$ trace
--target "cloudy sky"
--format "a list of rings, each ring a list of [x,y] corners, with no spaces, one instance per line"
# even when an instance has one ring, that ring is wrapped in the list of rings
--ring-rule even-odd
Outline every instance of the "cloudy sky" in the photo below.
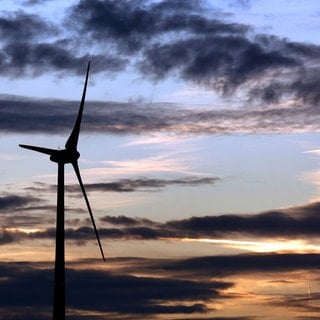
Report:
[[[320,109],[320,1],[278,0],[220,0],[71,0],[2,0],[0,15],[0,169],[2,182],[0,186],[0,319],[51,319],[53,278],[57,166],[44,155],[19,148],[19,143],[62,149],[74,123],[81,96],[87,63],[92,61],[79,146],[81,156],[79,163],[107,259],[102,261],[83,198],[72,169],[66,166],[66,217],[67,319],[209,319],[222,320],[291,319],[320,319],[320,240]]]

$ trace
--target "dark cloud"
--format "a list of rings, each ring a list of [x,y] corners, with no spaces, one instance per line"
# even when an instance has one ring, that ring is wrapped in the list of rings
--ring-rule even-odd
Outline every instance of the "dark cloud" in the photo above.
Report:
[[[188,177],[173,179],[158,179],[150,178],[142,177],[144,178],[130,179],[122,179],[111,182],[101,183],[93,183],[85,185],[86,191],[109,192],[136,192],[141,191],[158,190],[170,186],[197,186],[205,184],[214,184],[218,181],[220,181],[220,178],[214,177]],[[26,191],[37,192],[56,192],[56,185],[51,185],[43,183],[35,182],[33,186],[27,187],[25,189]],[[81,193],[80,187],[77,183],[73,185],[67,185],[66,188],[67,192],[72,193]]]
[[[68,48],[68,43],[65,41],[51,43],[36,43],[18,42],[10,43],[3,47],[0,58],[0,74],[11,77],[34,76],[40,75],[46,72],[71,72],[79,75],[84,73],[84,66],[91,60],[96,62],[96,66],[92,68],[92,72],[95,72],[100,69],[107,70],[111,72],[116,72],[123,70],[125,63],[124,59],[109,54],[101,55],[92,55],[88,53],[80,56],[72,50]],[[31,66],[32,73],[29,71]]]
[[[145,226],[136,224],[135,226],[124,228],[99,228],[99,232],[100,238],[113,239],[123,239],[146,240],[156,240],[162,238],[166,233],[166,238],[173,235],[169,233],[162,232],[156,228],[146,227]],[[40,231],[28,232],[11,229],[12,225],[0,229],[0,246],[8,243],[19,242],[23,240],[55,239],[56,233],[55,228],[47,228]],[[90,227],[84,226],[73,228],[70,227],[65,229],[65,238],[68,240],[72,240],[78,245],[82,246],[86,244],[86,242],[95,240],[94,232],[91,226]],[[26,224],[21,226],[23,227],[30,226]],[[24,219],[28,222],[28,218]],[[13,225],[17,228],[17,224]]]
[[[169,186],[173,185],[180,186],[196,186],[204,184],[214,184],[221,179],[214,177],[205,177],[201,178],[197,177],[185,177],[187,178],[171,179],[155,179],[149,178],[127,179],[122,179],[118,181],[108,183],[104,183],[86,184],[86,191],[99,191],[106,192],[104,191],[123,192],[129,192],[150,190],[163,188]],[[72,185],[65,188],[70,192],[79,192],[79,185]]]
[[[8,194],[6,195],[0,196],[0,207],[1,213],[7,213],[8,211],[12,212],[14,210],[19,208],[28,206],[28,205],[40,202],[41,200],[32,196],[20,196],[12,194]]]
[[[171,132],[181,134],[201,134],[273,132],[306,132],[319,130],[320,117],[317,107],[300,105],[296,108],[281,107],[232,110],[186,109],[176,104],[157,103],[150,105],[135,103],[87,102],[87,109],[90,109],[90,113],[84,112],[82,130],[87,132],[120,134],[154,132]],[[0,101],[0,131],[5,132],[25,133],[68,134],[73,124],[79,103],[78,101],[47,100],[31,99],[15,96],[1,96]],[[268,93],[268,99],[276,99],[273,92]]]
[[[296,271],[312,271],[308,274],[313,274],[311,282],[316,283],[319,278],[318,267],[320,256],[319,254],[301,253],[249,253],[247,254],[237,254],[231,255],[227,254],[182,258],[142,258],[128,257],[108,258],[109,267],[117,274],[142,274],[148,276],[152,276],[156,275],[168,278],[201,280],[202,281],[211,279],[230,279],[230,276],[242,274],[243,276],[257,274],[257,279],[262,275],[269,274],[268,283],[288,284],[289,285],[295,284],[301,280],[296,278]],[[97,263],[98,259],[96,260],[85,259],[84,261],[75,261],[74,265],[81,263],[88,265]],[[312,289],[310,294],[317,294],[317,289],[311,285]],[[293,277],[288,274],[292,272]]]
[[[203,38],[191,38],[179,40],[173,43],[165,44],[157,44],[146,50],[143,62],[140,65],[140,70],[145,74],[150,74],[160,79],[173,73],[179,73],[180,77],[186,80],[191,80],[209,87],[211,87],[226,94],[250,80],[258,77],[262,74],[276,69],[291,68],[299,66],[300,62],[294,58],[284,54],[279,50],[267,50],[258,44],[251,41],[243,37],[234,35],[230,37],[222,36],[210,36]],[[198,49],[203,47],[203,51]]]
[[[319,84],[319,80],[317,74],[319,69],[315,68],[310,68],[308,69],[302,68],[296,71],[296,76],[290,81],[281,81],[281,79],[274,79],[267,84],[262,85],[258,85],[250,89],[248,96],[248,102],[251,102],[257,98],[267,103],[275,104],[281,101],[281,97],[285,96],[293,98],[298,104],[303,103],[309,106],[313,105],[317,106],[320,100],[320,96],[316,89]],[[294,97],[292,97],[292,93],[294,93]],[[298,107],[297,103],[294,107]]]
[[[79,48],[75,46],[73,39],[64,35],[60,26],[48,21],[37,15],[33,14],[28,14],[22,11],[15,12],[3,12],[0,18],[0,32],[2,45],[0,55],[0,74],[9,77],[38,76],[46,72],[57,72],[61,73],[70,72],[82,75],[89,60],[94,60],[93,74],[99,70],[107,70],[110,72],[117,72],[123,69],[126,64],[126,59],[109,53],[93,54],[88,51],[79,56]],[[31,1],[24,4],[36,4],[41,2]]]
[[[314,292],[311,297],[304,294],[294,293],[296,294],[288,294],[284,295],[278,299],[270,299],[269,304],[276,307],[284,307],[301,312],[308,313],[314,313],[318,314],[320,312],[320,308],[318,303],[320,299],[320,295],[319,292]],[[297,318],[303,320],[303,319],[307,320],[308,317],[299,317]],[[311,317],[309,318],[315,320],[319,319],[319,317]]]
[[[158,223],[143,219],[126,218],[122,216],[117,218],[106,216],[101,220],[119,226],[122,222],[122,235],[129,238],[144,238],[148,239],[167,238],[211,238],[231,236],[249,236],[275,238],[282,237],[286,238],[307,237],[316,237],[320,234],[317,226],[320,222],[319,214],[320,206],[318,202],[313,204],[300,207],[294,209],[264,212],[260,214],[240,215],[220,215],[214,216],[194,217],[187,219]],[[102,236],[110,236],[107,231],[109,229],[101,229]]]
[[[205,2],[190,1],[186,6],[180,1],[164,1],[157,3],[142,1],[94,1],[82,0],[72,8],[71,20],[80,22],[80,33],[98,41],[108,43],[111,38],[122,55],[135,53],[141,57],[137,66],[141,73],[157,80],[172,76],[199,84],[209,89],[217,91],[227,96],[238,90],[249,92],[249,98],[267,103],[275,103],[289,96],[294,99],[301,99],[305,102],[317,104],[319,99],[313,99],[317,92],[311,84],[319,82],[318,75],[313,71],[319,68],[320,47],[316,45],[304,43],[299,43],[271,35],[254,34],[253,29],[246,25],[234,23],[225,20]],[[273,94],[271,88],[274,83],[280,84]],[[302,74],[307,74],[309,79],[305,81],[300,79]],[[248,1],[240,3],[248,5]]]
[[[71,109],[72,103],[64,101],[65,102],[57,101],[50,101],[44,100],[40,101],[31,99],[21,99],[21,97],[3,96],[1,100],[1,104],[0,108],[3,119],[1,126],[3,131],[9,131],[10,125],[17,132],[22,132],[30,130],[29,128],[34,127],[34,133],[47,131],[49,133],[63,133],[66,129],[66,127],[72,127],[72,123],[74,120],[76,114],[72,115]],[[29,126],[31,122],[33,125]],[[6,121],[7,125],[4,125]]]
[[[113,39],[120,47],[121,53],[131,53],[140,50],[147,45],[165,34],[174,33],[181,33],[209,34],[222,32],[239,33],[243,32],[249,28],[243,25],[229,23],[225,23],[215,19],[210,19],[205,16],[204,1],[163,1],[159,2],[139,1],[111,1],[107,0],[101,1],[93,0],[95,1],[82,0],[72,8],[72,12],[70,20],[80,22],[80,32],[99,41],[107,42]]]
[[[205,304],[215,299],[220,299],[223,295],[223,290],[230,288],[233,284],[229,282],[219,281],[210,281],[210,282],[164,278],[140,277],[129,275],[118,275],[103,271],[66,269],[67,304],[71,317],[73,312],[78,313],[77,310],[132,315],[139,314],[149,316],[155,314],[194,314],[206,312],[210,309]],[[52,269],[36,269],[24,264],[7,264],[1,266],[1,274],[4,280],[0,284],[1,299],[0,306],[9,310],[14,310],[26,313],[30,312],[39,313],[38,317],[43,316],[51,310],[52,299],[53,273]],[[192,302],[199,301],[199,303]]]
[[[1,41],[5,41],[11,43],[14,41],[15,43],[20,42],[24,43],[29,40],[35,41],[40,38],[44,37],[56,35],[58,32],[58,28],[41,18],[41,17],[34,14],[28,14],[21,11],[16,12],[4,12],[0,18],[0,33]]]
[[[135,226],[140,225],[148,226],[157,225],[157,223],[156,223],[151,220],[144,218],[132,218],[121,215],[122,216],[106,216],[102,218],[100,220],[113,225],[131,226]]]
[[[271,211],[258,214],[240,215],[235,215],[229,214],[198,217],[193,217],[186,219],[163,222],[158,222],[143,218],[135,218],[123,216],[105,216],[101,218],[101,221],[112,225],[112,227],[103,226],[99,227],[100,238],[113,239],[148,240],[183,239],[187,238],[192,239],[229,238],[236,239],[248,237],[293,239],[302,237],[306,239],[311,239],[319,235],[318,226],[320,222],[319,214],[320,206],[319,202],[308,205],[285,210]],[[34,239],[54,238],[55,234],[54,229],[49,228],[32,233],[15,233],[14,231],[3,230],[9,234],[4,234],[4,244],[11,235],[11,243],[15,238],[18,242],[21,238]],[[78,241],[82,246],[85,242],[94,240],[93,228],[86,226],[75,228],[67,228],[65,234],[67,239]],[[71,223],[70,226],[76,226]]]
[[[244,101],[251,104],[264,103],[275,105],[291,100],[298,104],[318,105],[319,99],[318,89],[320,47],[313,44],[295,42],[272,35],[255,33],[252,27],[226,20],[225,16],[212,8],[207,1],[141,1],[81,0],[66,10],[65,19],[67,27],[63,28],[45,20],[41,16],[27,14],[23,12],[3,13],[0,17],[0,32],[3,36],[0,57],[0,74],[11,77],[34,76],[49,72],[83,74],[83,69],[88,60],[92,60],[93,72],[121,72],[128,66],[134,66],[145,76],[155,80],[161,80],[170,76],[194,83],[227,96],[240,92]],[[248,5],[249,1],[240,1],[243,5]]]
[[[40,197],[36,197],[29,195],[3,194],[5,195],[0,196],[0,208],[1,212],[0,217],[0,241],[3,245],[8,242],[19,241],[22,239],[28,238],[28,234],[18,230],[29,229],[33,229],[55,224],[56,205],[46,204],[47,200]],[[66,206],[65,209],[67,214],[74,213],[87,213],[87,210]],[[75,225],[75,221],[67,220],[67,225]],[[31,192],[31,189],[27,190]]]
[[[21,232],[15,231],[7,231],[3,229],[0,229],[0,245],[5,245],[10,243],[17,242],[22,238],[25,238],[25,234]]]
[[[194,238],[211,237],[220,236],[228,234],[246,235],[262,237],[278,237],[293,238],[301,236],[311,236],[316,237],[320,234],[315,226],[320,222],[319,217],[320,203],[315,203],[303,207],[295,208],[295,210],[285,210],[271,211],[253,215],[225,215],[201,217],[194,217],[187,219],[167,222],[164,228],[169,230],[174,229],[178,235]]]
[[[73,272],[70,276],[70,285],[72,284],[73,293],[71,303],[85,308],[90,304],[94,304],[95,309],[101,310],[128,313],[139,313],[143,314],[154,313],[166,314],[175,313],[190,313],[205,312],[207,309],[204,304],[194,304],[182,306],[178,301],[190,301],[201,300],[205,301],[220,297],[220,290],[230,288],[233,284],[222,282],[202,283],[184,280],[164,279],[151,278],[127,276],[113,276],[102,272],[92,271],[83,271]],[[93,296],[91,301],[84,301],[83,293],[81,292],[81,288],[94,288]],[[172,306],[166,306],[162,304],[166,301],[174,302]]]
[[[156,222],[141,218],[131,218],[123,216],[116,217],[112,216],[106,216],[102,218],[102,221],[118,226],[118,234],[112,229],[102,229],[101,234],[106,237],[121,236],[134,239],[155,239],[178,238],[189,238],[198,239],[205,238],[234,237],[248,237],[277,238],[316,237],[320,234],[317,228],[320,222],[319,217],[320,203],[314,203],[309,205],[283,210],[265,212],[260,214],[240,215],[219,215],[199,217],[193,217],[186,219],[169,221],[164,223]]]
[[[41,227],[45,225],[49,225],[54,224],[55,220],[53,219],[55,218],[56,206],[53,206],[49,208],[46,206],[42,206],[36,207],[21,207],[20,209],[10,210],[9,214],[5,214],[1,215],[0,220],[1,224],[1,228],[24,228],[33,229]]]
[[[40,133],[38,132],[51,133],[61,133],[68,132],[72,126],[76,115],[76,111],[80,101],[44,100],[29,99],[20,97],[3,96],[0,102],[0,112],[1,116],[0,125],[0,130],[4,131],[27,132]],[[148,108],[130,103],[87,103],[91,110],[90,114],[86,113],[83,118],[83,131],[124,133],[132,131],[153,130],[161,129],[167,126],[166,119],[160,114],[164,111],[168,113],[169,109],[161,110],[158,108]],[[33,123],[32,127],[29,123]]]
[[[183,272],[187,274],[192,274],[196,277],[211,276],[215,277],[225,275],[244,273],[249,274],[259,272],[263,273],[268,272],[288,272],[298,270],[317,270],[320,260],[320,256],[317,254],[246,254],[242,255],[234,255],[212,256],[186,259],[177,261],[160,263],[159,267],[176,272]]]
[[[311,254],[252,254],[230,256],[226,255],[181,259],[112,258],[108,258],[108,266],[112,271],[104,271],[100,263],[97,271],[91,267],[97,262],[87,260],[70,262],[70,266],[66,270],[67,306],[69,319],[82,319],[92,312],[106,318],[119,319],[129,318],[134,319],[154,319],[155,315],[178,319],[200,319],[231,320],[250,320],[259,319],[259,316],[246,315],[225,317],[215,316],[215,302],[222,303],[224,299],[236,299],[240,296],[235,292],[236,284],[222,278],[237,274],[258,278],[263,274],[268,273],[271,282],[276,274],[277,278],[291,279],[292,283],[300,282],[301,278],[297,279],[297,271],[314,271],[314,278],[318,275],[319,255]],[[0,308],[5,319],[23,319],[23,316],[34,319],[51,319],[52,305],[53,273],[50,263],[0,263],[0,273],[2,277],[0,284],[0,293],[2,297],[0,304]],[[319,292],[312,292],[312,297],[306,297],[305,293],[290,292],[278,295],[273,293],[265,296],[263,303],[292,310],[318,312]],[[254,293],[254,288],[249,288],[250,296],[258,308],[259,301],[255,300]],[[87,268],[74,269],[82,264]],[[131,274],[142,274],[145,276],[137,276]]]
[[[174,236],[169,232],[161,230],[157,227],[149,227],[142,225],[138,225],[130,227],[124,228],[99,228],[99,234],[101,238],[112,239],[122,239],[145,240],[155,240],[160,239],[164,237],[168,238]],[[92,227],[81,227],[77,229],[66,229],[65,234],[67,239],[83,241],[82,244],[87,241],[94,240],[93,231]],[[35,238],[45,238],[54,236],[51,229],[41,232],[37,232],[32,235]]]
[[[242,35],[209,35],[204,38],[194,37],[184,38],[171,43],[156,43],[145,50],[143,60],[139,65],[141,72],[157,79],[161,79],[170,75],[175,75],[187,81],[192,81],[219,92],[226,96],[234,93],[239,89],[247,92],[250,105],[257,99],[267,104],[280,102],[283,96],[287,101],[288,97],[301,103],[318,104],[319,100],[318,92],[315,88],[319,82],[317,73],[318,67],[307,67],[307,62],[314,59],[316,66],[320,55],[320,47],[310,44],[300,44],[277,38],[273,36],[261,35],[251,39]]]
[[[204,20],[196,15],[189,17],[190,13],[196,12],[201,9],[201,1],[197,2],[191,1],[163,1],[159,3],[152,3],[145,1],[95,1],[82,0],[72,8],[72,12],[70,16],[68,24],[79,30],[80,33],[98,41],[109,42],[112,40],[121,47],[120,52],[126,51],[130,53],[140,50],[149,41],[153,38],[157,37],[163,33],[173,31],[183,31],[189,28],[195,27]],[[192,17],[196,18],[195,23],[192,23]]]
[[[27,6],[40,5],[45,4],[47,2],[54,1],[52,0],[22,0],[22,4]]]

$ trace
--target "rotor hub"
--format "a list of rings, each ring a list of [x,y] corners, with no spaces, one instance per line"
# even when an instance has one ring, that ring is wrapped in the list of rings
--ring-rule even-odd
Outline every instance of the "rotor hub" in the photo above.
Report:
[[[57,163],[73,163],[77,161],[80,156],[80,153],[76,150],[64,149],[62,150],[57,150],[55,153],[50,156],[50,160]]]

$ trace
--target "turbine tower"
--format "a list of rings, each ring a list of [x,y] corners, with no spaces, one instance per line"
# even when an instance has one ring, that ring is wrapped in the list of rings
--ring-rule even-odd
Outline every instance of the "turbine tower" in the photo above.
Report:
[[[57,193],[56,232],[55,266],[54,283],[53,320],[65,320],[65,267],[64,214],[64,166],[68,163],[72,164],[83,194],[89,213],[98,243],[103,260],[106,261],[93,215],[84,186],[82,180],[78,164],[78,161],[80,154],[77,149],[79,135],[84,104],[85,102],[86,91],[90,66],[90,62],[89,61],[87,68],[86,76],[80,105],[77,117],[72,131],[65,145],[65,149],[52,149],[28,145],[20,144],[19,146],[23,148],[28,149],[49,155],[51,161],[56,162],[58,166]]]

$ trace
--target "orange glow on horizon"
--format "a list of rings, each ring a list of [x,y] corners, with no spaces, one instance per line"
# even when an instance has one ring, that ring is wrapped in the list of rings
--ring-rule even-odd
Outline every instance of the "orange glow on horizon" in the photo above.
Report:
[[[35,228],[2,228],[1,231],[14,232],[20,232],[29,234],[32,233],[41,232],[42,230],[43,229]]]
[[[204,239],[206,238],[199,239],[187,238],[183,238],[182,241],[187,242],[202,242],[206,243],[219,244],[226,247],[260,253],[275,252],[283,253],[287,252],[304,253],[320,253],[320,245],[310,244],[308,241],[300,239],[292,240],[287,239],[283,239],[260,241],[235,240],[225,239]]]

